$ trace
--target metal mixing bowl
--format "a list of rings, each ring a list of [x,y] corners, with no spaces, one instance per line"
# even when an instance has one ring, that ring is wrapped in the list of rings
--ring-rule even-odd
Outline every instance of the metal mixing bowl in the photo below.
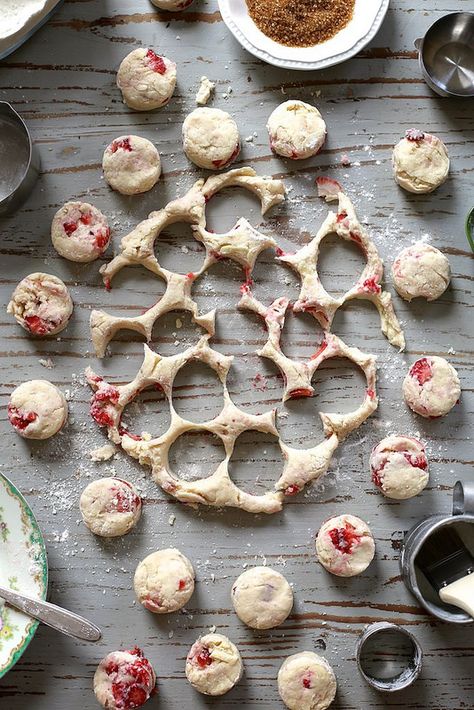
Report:
[[[443,16],[430,27],[424,38],[415,40],[415,45],[419,52],[419,60],[422,73],[425,80],[432,90],[442,96],[457,97],[474,97],[474,13],[468,12],[458,12]]]
[[[40,160],[38,152],[31,139],[27,126],[21,117],[8,102],[0,101],[0,215],[10,214],[17,210],[30,193],[38,176],[40,168]]]

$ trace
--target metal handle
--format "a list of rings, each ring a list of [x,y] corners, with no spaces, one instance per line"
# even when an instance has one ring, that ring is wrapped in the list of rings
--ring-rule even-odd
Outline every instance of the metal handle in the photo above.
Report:
[[[474,482],[468,482],[464,483],[460,481],[457,481],[453,489],[453,507],[452,511],[453,515],[462,515],[466,513],[474,514]]]
[[[418,39],[414,40],[414,45],[417,50],[420,51],[423,43],[423,38],[416,38]]]
[[[91,641],[96,641],[100,639],[102,635],[100,628],[79,615],[64,609],[48,602],[33,598],[13,591],[4,587],[0,587],[0,596],[11,605],[49,626],[65,634],[82,640]]]

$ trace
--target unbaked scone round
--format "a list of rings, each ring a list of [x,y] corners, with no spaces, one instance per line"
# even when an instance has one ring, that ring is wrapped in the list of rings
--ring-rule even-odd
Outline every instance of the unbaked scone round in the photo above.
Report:
[[[412,437],[393,435],[385,438],[374,447],[370,456],[370,465],[372,480],[386,497],[399,500],[411,498],[419,494],[426,486],[429,480],[428,463],[424,446],[418,439]]]
[[[182,608],[192,596],[194,589],[194,570],[192,564],[178,549],[168,548],[152,553],[142,560],[137,567],[134,578],[134,589],[139,602],[149,611],[159,614],[171,613]]]
[[[289,100],[279,105],[270,115],[267,124],[271,149],[280,156],[296,159],[304,159],[317,154],[324,143],[326,136],[326,124],[317,108],[305,102],[297,100]]]
[[[166,57],[157,55],[151,48],[140,48],[132,51],[123,59],[117,73],[117,86],[121,90],[124,102],[131,108],[141,111],[145,111],[159,108],[168,103],[174,91],[176,83],[176,64]]]
[[[331,705],[336,695],[337,685],[335,674],[326,659],[313,652],[306,651],[289,656],[281,665],[278,675],[278,688],[280,696],[285,706],[291,710],[324,710]]]
[[[192,646],[187,656],[185,670],[187,679],[196,690],[204,695],[219,696],[228,692],[239,682],[243,673],[243,663],[238,649],[226,636],[215,633],[211,633],[199,638]]]
[[[43,440],[52,437],[63,427],[67,420],[68,414],[68,404],[63,394],[55,385],[45,380],[30,380],[19,385],[11,394],[8,406],[8,418],[17,433],[26,439]]]
[[[71,261],[85,263],[95,260],[106,250],[110,241],[110,229],[106,218],[101,211],[88,203],[76,201],[70,201],[58,210],[53,219],[51,229],[51,235],[53,246],[60,255]]]
[[[447,414],[458,401],[461,393],[459,377],[453,366],[443,358],[438,356],[430,356],[418,359],[410,368],[403,382],[403,392],[406,403],[413,411],[426,418],[436,418]]]
[[[249,627],[257,629],[267,629],[274,628],[283,623],[290,613],[293,605],[293,592],[285,577],[278,572],[268,567],[258,566],[247,570],[238,577],[232,587],[232,600],[236,614]]]
[[[413,299],[419,297],[425,298],[429,301],[433,301],[442,295],[450,283],[451,273],[449,261],[445,255],[436,248],[423,242],[418,242],[413,245],[401,251],[392,265],[392,276],[394,286],[400,296],[409,302]]]
[[[140,518],[142,509],[142,501],[135,487],[129,482],[119,478],[111,477],[105,477],[89,483],[80,496],[80,510],[85,524],[95,535],[106,537],[114,537],[126,534],[136,525]]]
[[[332,517],[322,525],[316,537],[316,549],[319,561],[329,572],[338,576],[349,577],[362,573],[370,564],[375,554],[375,543],[369,527],[362,519],[349,514]]]
[[[48,336],[57,334],[67,326],[73,310],[73,303],[66,285],[57,277],[46,273],[36,272],[26,277],[18,284],[13,293],[7,308],[7,312],[13,315],[18,323],[28,332],[40,336]]]
[[[102,165],[105,179],[113,189],[125,195],[133,195],[148,191],[155,185],[161,175],[161,163],[158,151],[154,145],[147,139],[133,135],[119,137],[111,142],[104,151]]]
[[[431,192],[444,183],[448,175],[450,163],[447,149],[443,142],[434,135],[414,129],[410,129],[405,132],[405,137],[399,141],[394,148],[392,156],[392,162],[395,181],[404,189],[413,193],[427,193]]]
[[[107,710],[130,710],[141,707],[152,695],[156,684],[155,670],[139,648],[135,647],[129,650],[123,650],[110,652],[102,659],[97,668],[94,677],[93,686],[95,695],[100,705]]]
[[[193,0],[151,0],[152,4],[158,8],[162,10],[175,12],[183,10],[188,7],[192,4]]]
[[[228,113],[216,108],[200,107],[192,111],[184,120],[182,129],[183,147],[188,159],[200,167],[211,170],[218,170],[228,166],[240,153],[240,139],[237,125],[233,118]]]

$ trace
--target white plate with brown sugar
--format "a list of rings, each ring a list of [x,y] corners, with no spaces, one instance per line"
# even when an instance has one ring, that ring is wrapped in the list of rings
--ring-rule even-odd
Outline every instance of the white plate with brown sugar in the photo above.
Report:
[[[288,26],[272,14],[279,0],[218,0],[221,14],[228,28],[243,47],[253,55],[268,63],[279,67],[300,70],[314,70],[323,69],[342,62],[354,56],[372,40],[380,28],[388,10],[389,0],[358,0],[341,2],[341,11],[340,26],[330,38],[324,40],[324,32],[332,31],[327,29],[318,35],[319,26],[316,9],[312,10],[311,22],[301,21],[300,28],[296,20],[288,18]],[[278,35],[284,31],[286,43],[277,41],[267,34]],[[310,38],[323,39],[307,46],[292,46],[293,42],[297,44],[306,44]],[[288,3],[289,7],[298,9],[298,3]],[[308,8],[304,9],[304,4],[301,11],[308,12]],[[251,17],[250,6],[255,19]],[[343,11],[343,6],[347,6],[348,10]]]

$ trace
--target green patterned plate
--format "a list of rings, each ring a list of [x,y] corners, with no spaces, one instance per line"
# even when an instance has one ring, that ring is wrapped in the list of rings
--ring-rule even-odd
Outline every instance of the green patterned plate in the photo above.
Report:
[[[2,585],[29,595],[45,599],[47,594],[48,576],[48,568],[47,557],[43,538],[35,518],[25,499],[16,488],[7,478],[0,474],[0,578]],[[34,635],[39,623],[28,616],[6,605],[0,599],[0,678],[13,667],[25,650]]]

